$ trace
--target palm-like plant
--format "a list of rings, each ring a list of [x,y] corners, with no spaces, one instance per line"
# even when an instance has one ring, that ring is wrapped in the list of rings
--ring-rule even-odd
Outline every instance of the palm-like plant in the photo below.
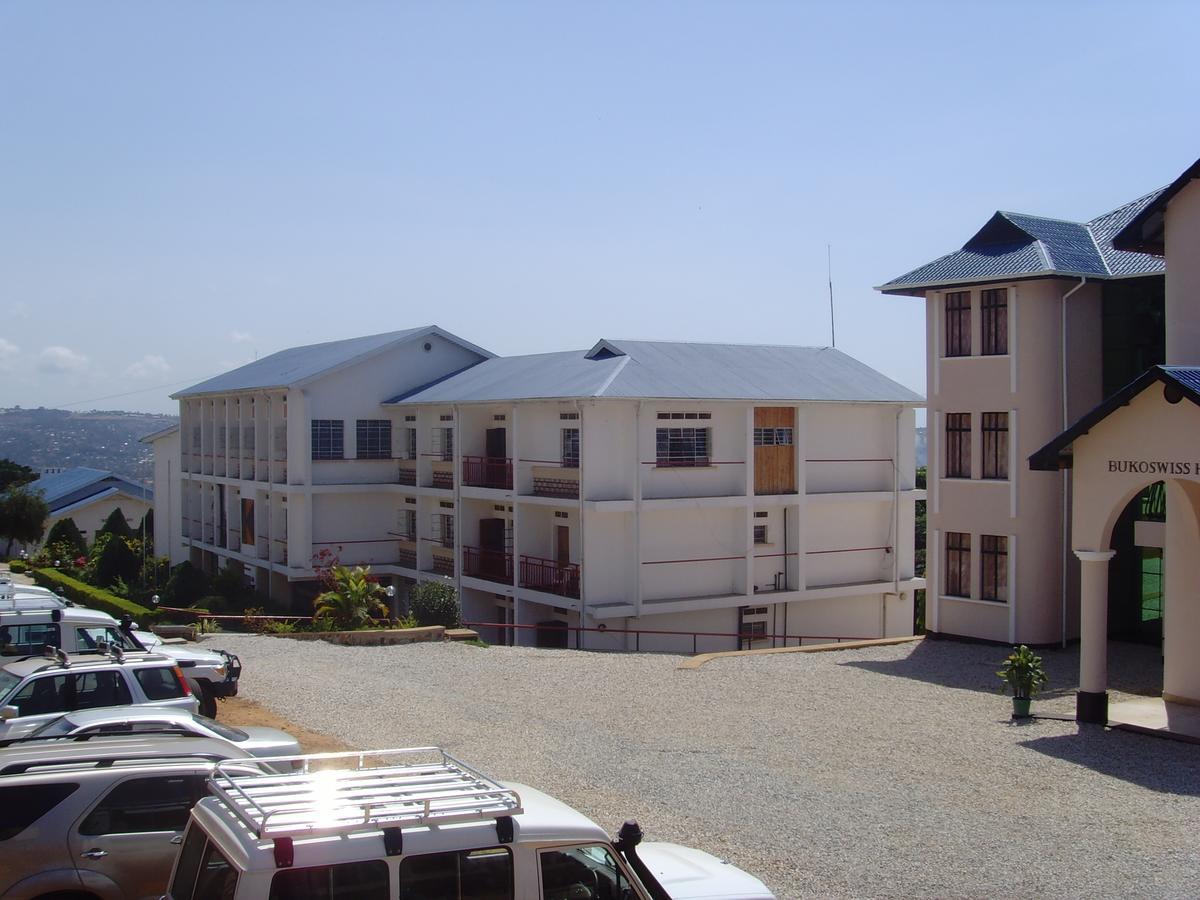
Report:
[[[351,629],[362,627],[375,614],[386,616],[389,611],[386,605],[382,602],[383,588],[370,578],[369,568],[360,566],[353,567],[335,566],[329,574],[335,588],[316,597],[314,612],[317,617],[328,617],[341,627]]]

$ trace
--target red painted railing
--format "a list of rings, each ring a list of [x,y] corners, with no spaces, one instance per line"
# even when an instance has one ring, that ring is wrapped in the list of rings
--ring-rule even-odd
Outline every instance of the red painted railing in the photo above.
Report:
[[[520,559],[520,586],[532,589],[578,599],[580,595],[580,568],[578,564],[570,563],[560,563],[553,560],[523,555]]]
[[[513,559],[512,554],[500,551],[486,550],[469,546],[463,546],[463,571],[465,575],[511,585],[513,576]]]
[[[513,489],[513,468],[511,458],[463,456],[462,461],[462,476],[464,485],[501,489]]]

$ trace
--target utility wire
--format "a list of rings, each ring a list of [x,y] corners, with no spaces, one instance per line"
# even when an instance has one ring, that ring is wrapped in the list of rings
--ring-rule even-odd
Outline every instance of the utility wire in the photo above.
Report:
[[[137,390],[113,394],[87,399],[53,405],[47,408],[67,408],[112,399],[130,396],[173,387],[184,384],[196,383],[215,376],[215,374],[196,378],[189,378],[169,383],[152,386]]]

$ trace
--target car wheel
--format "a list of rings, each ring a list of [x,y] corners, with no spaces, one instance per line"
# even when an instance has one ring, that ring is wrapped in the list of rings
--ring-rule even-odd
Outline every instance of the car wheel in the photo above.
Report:
[[[214,719],[217,717],[217,701],[215,695],[203,685],[199,682],[189,679],[189,684],[191,687],[193,694],[199,702],[200,706],[200,714],[206,717]]]

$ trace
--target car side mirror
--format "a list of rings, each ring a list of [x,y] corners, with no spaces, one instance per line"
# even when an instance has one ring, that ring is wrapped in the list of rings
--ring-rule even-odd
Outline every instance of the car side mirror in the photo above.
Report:
[[[0,707],[0,720],[7,721],[19,717],[20,712],[18,707],[11,705]]]

